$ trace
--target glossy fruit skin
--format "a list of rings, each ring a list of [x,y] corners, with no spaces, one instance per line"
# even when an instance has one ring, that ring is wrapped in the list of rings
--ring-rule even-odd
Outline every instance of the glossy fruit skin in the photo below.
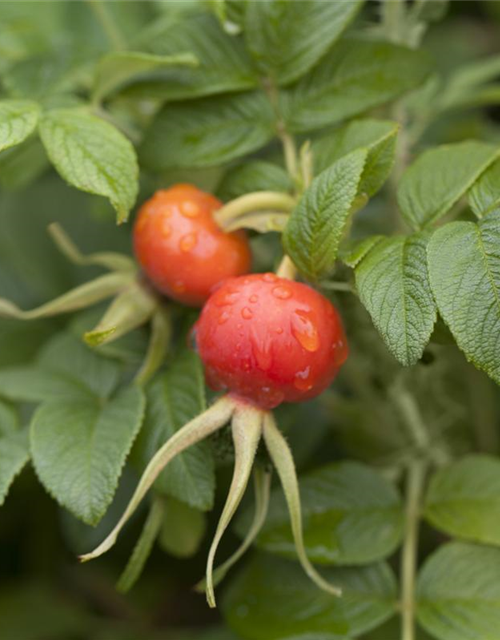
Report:
[[[348,356],[348,347],[340,317],[333,305],[321,294],[308,286],[267,273],[239,277],[225,281],[206,302],[194,331],[197,348],[204,365],[207,382],[215,390],[227,390],[263,409],[270,409],[284,402],[298,402],[315,397],[327,388]]]
[[[171,298],[190,306],[201,306],[210,295],[216,285],[225,279],[246,273],[250,270],[251,256],[248,240],[243,232],[225,233],[218,227],[213,218],[213,212],[221,207],[222,203],[216,197],[188,184],[178,184],[168,189],[157,191],[139,210],[134,227],[133,238],[135,255],[144,272],[157,290]]]

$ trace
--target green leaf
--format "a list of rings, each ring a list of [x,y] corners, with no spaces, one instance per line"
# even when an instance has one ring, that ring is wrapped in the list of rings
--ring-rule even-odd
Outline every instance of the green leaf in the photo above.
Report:
[[[344,638],[349,635],[356,636],[380,624],[394,613],[397,595],[395,579],[388,565],[380,564],[359,568],[328,569],[323,572],[328,581],[342,586],[343,596],[338,599],[318,589],[303,572],[298,564],[261,554],[251,561],[227,590],[223,602],[223,613],[229,625],[238,633],[251,640],[275,640],[303,634],[332,634]]]
[[[19,144],[25,140],[35,129],[39,118],[40,108],[38,104],[34,102],[22,100],[0,100],[0,151]]]
[[[203,539],[206,529],[207,524],[205,515],[198,510],[174,499],[170,498],[167,503],[166,516],[163,523],[158,540],[161,547],[165,552],[175,557],[182,558],[189,558],[196,554]]]
[[[290,177],[282,167],[270,162],[258,160],[254,160],[234,167],[228,170],[217,190],[218,196],[224,201],[229,201],[246,194],[258,191],[263,191],[288,192],[294,187]]]
[[[479,177],[498,156],[500,152],[495,146],[480,141],[467,141],[459,143],[444,145],[430,149],[421,154],[417,159],[404,173],[399,184],[397,195],[398,203],[404,218],[414,229],[421,229],[435,222],[445,215],[470,188]]]
[[[394,487],[366,465],[352,462],[342,462],[328,465],[300,477],[300,490],[303,507],[304,538],[307,555],[313,562],[324,564],[365,564],[387,557],[396,549],[402,537],[403,517],[400,499]],[[272,495],[267,519],[257,539],[258,548],[293,559],[297,556],[290,528],[287,508],[281,490],[274,490]],[[246,513],[237,521],[237,532],[244,536],[252,513]]]
[[[270,104],[261,92],[241,94],[233,97],[209,98],[183,103],[167,104],[160,112],[147,132],[141,150],[141,158],[144,163],[156,170],[187,167],[193,168],[217,165],[237,158],[265,146],[274,136],[274,114]]]
[[[500,360],[499,356],[500,320],[500,215],[492,214],[476,224],[471,222],[454,222],[437,229],[431,238],[428,247],[428,259],[430,282],[439,312],[451,331],[459,347],[476,367],[483,370],[500,385]]]
[[[103,98],[138,80],[149,72],[172,67],[196,67],[198,63],[196,57],[189,53],[165,56],[141,52],[123,51],[115,51],[102,57],[97,66],[93,91],[94,100],[99,101]]]
[[[293,87],[281,94],[281,105],[287,125],[291,131],[299,133],[316,130],[356,115],[394,99],[422,82],[428,71],[428,58],[421,53],[391,43],[350,38],[346,38],[337,44],[323,61]]]
[[[205,409],[204,378],[200,362],[196,354],[187,349],[176,355],[174,361],[166,372],[155,379],[148,389],[148,408],[144,427],[137,443],[138,453],[142,464],[146,464],[166,441],[185,424]],[[202,443],[177,456],[161,474],[155,484],[160,491],[193,507],[204,510],[210,510],[213,504],[215,485],[214,464],[211,452],[207,445]]]
[[[473,211],[479,219],[493,212],[497,213],[500,212],[500,161],[496,161],[484,172],[471,188],[468,194],[469,203]]]
[[[61,400],[44,403],[34,414],[31,426],[31,447],[34,466],[40,480],[47,490],[59,503],[87,524],[96,524],[104,514],[114,496],[125,460],[142,423],[145,401],[142,391],[135,385],[120,391],[115,397],[104,403],[97,398],[85,400]]]
[[[367,156],[367,149],[358,149],[339,160],[313,180],[310,186],[305,192],[291,216],[283,237],[285,249],[301,272],[307,277],[312,280],[327,276],[334,266],[338,248],[349,219],[351,211],[358,189]]]
[[[138,189],[138,168],[136,156],[133,146],[115,127],[99,118],[78,109],[60,109],[47,112],[42,118],[39,127],[41,137],[49,158],[63,178],[72,185],[84,191],[108,198],[117,212],[119,222],[124,222],[136,200]]]
[[[27,433],[18,429],[18,421],[17,416],[13,409],[7,405],[0,402],[0,506],[3,504],[13,481],[20,472],[29,459],[29,451]]]
[[[474,106],[480,106],[484,104],[498,103],[500,96],[497,79],[500,75],[500,55],[493,55],[463,64],[453,72],[439,93],[436,107],[439,111]]]
[[[358,294],[390,351],[401,364],[408,366],[415,364],[420,358],[431,336],[437,316],[436,308],[429,281],[426,250],[429,234],[423,233],[409,236],[396,236],[384,239],[374,246],[356,267],[355,271]]]
[[[352,20],[362,4],[362,0],[353,0],[349,2],[325,2],[321,0],[296,0],[292,2],[285,0],[262,0],[258,2],[247,2],[245,32],[247,47],[254,58],[261,74],[269,76],[280,86],[289,84],[304,75],[328,50]]]
[[[178,20],[173,20],[168,16],[154,24],[139,41],[146,50],[162,56],[174,56],[184,52],[189,52],[200,62],[198,67],[166,69],[155,73],[151,78],[136,84],[127,91],[131,95],[150,97],[171,101],[188,99],[228,92],[249,90],[258,86],[259,78],[241,40],[226,33],[216,19],[208,13],[180,16]]]
[[[41,142],[37,137],[32,136],[19,145],[6,150],[0,154],[0,186],[7,190],[14,190],[24,188],[36,179],[48,168],[49,164],[45,151]]]
[[[418,620],[427,631],[440,640],[497,640],[500,620],[500,549],[485,547],[462,543],[451,543],[443,546],[427,560],[421,572],[418,582]]]
[[[399,124],[392,121],[365,119],[367,120],[356,120],[337,130],[333,133],[321,138],[313,143],[312,148],[315,174],[321,172],[345,155],[359,148],[365,147],[368,153],[361,180],[358,189],[360,193],[365,193],[371,198],[381,187],[388,177],[393,166],[397,134],[399,130]]]
[[[500,521],[500,461],[492,456],[482,455],[470,455],[455,462],[449,467],[440,470],[432,477],[425,500],[425,516],[432,525],[450,535],[473,541],[500,546],[500,529],[498,525]]]
[[[20,366],[8,367],[0,369],[0,395],[11,400],[30,402],[42,402],[46,400],[54,400],[59,398],[76,397],[80,396],[87,397],[89,393],[88,389],[82,386],[80,381],[57,372],[53,372],[42,367],[41,366]]]

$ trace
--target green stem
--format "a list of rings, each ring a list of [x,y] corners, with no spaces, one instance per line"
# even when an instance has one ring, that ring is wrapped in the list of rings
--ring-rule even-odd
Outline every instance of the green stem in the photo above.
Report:
[[[385,33],[389,40],[395,43],[400,43],[404,42],[405,3],[404,0],[383,0],[381,5],[382,13],[382,21]]]
[[[113,49],[118,50],[122,50],[126,49],[126,42],[123,35],[117,26],[115,20],[110,15],[102,0],[87,0],[88,3],[102,27]]]
[[[431,443],[427,427],[422,417],[417,404],[412,394],[411,394],[398,384],[391,392],[392,397],[402,416],[409,430],[412,439],[416,447],[421,451],[425,451],[429,449]]]
[[[245,194],[233,200],[222,207],[215,212],[214,217],[218,225],[224,228],[230,225],[236,219],[246,215],[260,211],[274,211],[288,213],[295,207],[296,203],[295,199],[291,195],[281,192],[263,191]]]
[[[415,461],[409,467],[407,477],[406,502],[406,530],[401,560],[402,592],[401,598],[402,604],[402,640],[415,640],[415,589],[418,553],[418,547],[420,512],[426,473],[426,464],[421,461]]]

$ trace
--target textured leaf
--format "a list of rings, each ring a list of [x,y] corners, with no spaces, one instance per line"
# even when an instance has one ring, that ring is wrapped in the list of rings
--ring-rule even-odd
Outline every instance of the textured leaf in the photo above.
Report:
[[[142,464],[146,464],[163,444],[186,423],[204,410],[205,405],[203,372],[198,357],[190,351],[186,350],[176,356],[175,360],[166,373],[158,377],[148,388],[148,406],[145,424],[138,441],[138,451]],[[212,507],[215,487],[214,465],[210,449],[203,443],[190,448],[184,453],[177,456],[161,474],[156,483],[157,488],[168,495],[199,509],[208,510]]]
[[[86,523],[96,525],[112,501],[125,460],[141,425],[144,409],[144,396],[138,387],[125,388],[105,404],[97,398],[86,400],[62,400],[45,403],[35,412],[31,426],[31,446],[34,466],[41,482],[60,504]]]
[[[497,80],[500,75],[500,56],[496,55],[483,58],[461,65],[449,78],[439,94],[437,106],[439,110],[462,108],[484,104],[498,103],[500,99]],[[488,100],[487,97],[496,95],[496,99]]]
[[[173,67],[197,67],[197,59],[191,54],[187,53],[168,56],[163,56],[141,52],[117,51],[103,56],[98,63],[93,91],[94,99],[99,100],[115,92],[124,86],[140,79],[144,74],[156,70]]]
[[[49,158],[63,178],[72,185],[84,191],[108,198],[116,211],[120,222],[125,221],[136,199],[138,190],[138,164],[133,146],[115,127],[99,118],[77,109],[60,109],[47,112],[41,120],[39,128],[41,137]]]
[[[367,157],[358,191],[371,197],[379,190],[389,175],[393,165],[397,133],[399,129],[398,123],[390,121],[365,119],[367,120],[356,120],[328,135],[314,142],[312,146],[315,173],[320,173],[343,156],[359,148],[367,148]]]
[[[372,249],[385,238],[385,236],[379,235],[372,235],[358,241],[348,241],[342,245],[339,251],[339,257],[348,267],[355,268]]]
[[[493,212],[500,213],[500,161],[496,161],[484,172],[471,188],[468,194],[469,203],[472,209],[479,219]]]
[[[241,39],[228,35],[212,15],[206,13],[197,15],[185,15],[174,21],[169,17],[154,24],[152,28],[146,31],[141,41],[145,49],[161,56],[172,56],[187,52],[191,53],[199,62],[199,66],[191,68],[178,68],[154,73],[153,77],[135,85],[128,91],[132,94],[159,98],[170,101],[194,98],[228,92],[249,90],[259,85],[259,78]]]
[[[22,142],[34,131],[38,121],[40,109],[38,105],[34,102],[21,100],[0,100],[0,151],[19,144]]]
[[[403,515],[399,497],[393,486],[367,466],[352,462],[344,462],[323,467],[300,478],[300,490],[302,501],[305,545],[308,557],[314,562],[324,564],[364,564],[387,557],[394,551],[401,539],[403,527]],[[256,544],[264,550],[293,559],[297,556],[290,528],[288,512],[281,490],[275,490],[272,494],[268,516]],[[237,529],[241,536],[246,532],[252,513],[246,513],[237,523]]]
[[[430,338],[436,319],[436,308],[431,289],[428,275],[426,249],[429,235],[424,233],[406,237],[402,236],[391,237],[377,243],[356,267],[356,285],[361,301],[366,308],[390,351],[401,364],[408,366],[416,363],[420,358]]]
[[[258,555],[246,567],[232,584],[223,601],[223,613],[229,625],[238,633],[251,640],[275,640],[303,634],[335,634],[343,638],[351,634],[356,636],[378,625],[395,612],[396,584],[390,568],[383,563],[360,568],[329,569],[322,571],[326,578],[333,583],[342,585],[343,596],[335,599],[329,594],[321,591],[309,579],[298,564],[264,555]]]
[[[305,192],[291,216],[283,237],[285,249],[301,272],[311,280],[326,276],[332,270],[336,260],[338,247],[347,224],[353,203],[357,193],[367,155],[366,149],[358,149],[339,160],[313,180],[310,186]]]
[[[473,364],[484,371],[500,385],[500,215],[492,214],[476,224],[471,222],[455,222],[447,224],[436,231],[431,238],[428,247],[429,275],[432,289],[440,314],[450,329],[458,345]]]
[[[362,0],[353,0],[349,2],[325,2],[321,0],[263,0],[247,3],[245,26],[245,33],[248,49],[253,56],[261,73],[271,77],[280,85],[289,84],[304,75],[327,51],[354,17],[362,3]]]
[[[394,99],[422,82],[428,71],[428,60],[423,54],[391,43],[350,38],[340,41],[325,59],[291,89],[282,94],[281,105],[288,127],[295,132],[304,132],[316,130],[356,115]]]
[[[282,167],[267,161],[256,160],[244,163],[229,170],[225,175],[217,190],[219,196],[222,200],[227,201],[234,199],[245,194],[257,191],[279,191],[286,192],[290,191],[293,187],[292,181],[287,173]]]
[[[443,546],[427,560],[420,574],[418,584],[418,620],[426,630],[439,640],[497,640],[500,620],[500,549],[485,547],[462,543],[452,543]]]
[[[425,516],[429,522],[439,529],[450,535],[481,543],[500,545],[500,460],[486,455],[470,455],[455,462],[450,466],[437,472],[431,480],[425,500]]]
[[[495,146],[483,142],[473,141],[467,141],[458,143],[445,145],[430,149],[420,155],[414,163],[406,170],[401,179],[397,194],[398,203],[404,218],[415,229],[421,229],[436,221],[449,212],[453,205],[463,196],[479,177],[498,156],[500,152]]]
[[[262,93],[246,93],[233,97],[211,98],[183,103],[167,104],[154,120],[145,137],[141,150],[141,157],[144,162],[156,170],[179,167],[200,167],[217,165],[242,156],[264,146],[274,137],[274,114],[270,104]]]

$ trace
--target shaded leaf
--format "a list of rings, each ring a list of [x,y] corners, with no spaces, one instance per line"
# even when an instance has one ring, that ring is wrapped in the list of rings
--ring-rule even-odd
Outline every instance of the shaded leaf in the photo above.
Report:
[[[122,51],[116,51],[102,57],[97,66],[93,92],[94,99],[99,100],[115,92],[124,86],[140,79],[144,74],[156,70],[173,67],[196,67],[198,63],[196,57],[188,53],[166,56],[151,54],[142,52]]]
[[[26,431],[20,431],[18,427],[18,420],[15,411],[10,407],[0,401],[0,506],[4,502],[12,483],[29,459],[29,454],[28,439]]]
[[[304,538],[307,555],[314,562],[324,564],[363,564],[384,558],[393,552],[401,540],[403,525],[403,517],[400,499],[394,487],[367,466],[352,462],[342,462],[328,465],[300,477],[300,490],[303,507]],[[272,492],[268,517],[257,539],[257,545],[264,550],[293,559],[297,556],[290,528],[287,508],[280,489]],[[237,522],[237,531],[241,536],[246,532],[251,514],[246,512]]]
[[[394,99],[403,93],[419,85],[424,79],[429,69],[427,57],[420,52],[386,42],[347,38],[337,44],[332,50],[330,54],[292,88],[281,95],[281,105],[287,125],[293,131],[298,133],[316,130],[356,115]]]
[[[261,73],[269,76],[280,85],[287,85],[304,75],[327,51],[354,17],[362,4],[362,0],[353,0],[349,2],[330,2],[326,3],[321,0],[296,0],[292,2],[285,0],[262,0],[247,3],[244,29],[248,49],[252,55]]]
[[[397,595],[395,579],[388,565],[380,564],[359,568],[328,569],[322,572],[328,580],[342,586],[344,596],[336,598],[318,589],[303,572],[298,564],[261,554],[255,557],[239,575],[225,595],[223,603],[223,613],[229,625],[238,633],[251,640],[274,640],[306,634],[329,634],[343,638],[351,635],[356,636],[380,624],[394,613]]]
[[[166,513],[160,533],[159,538],[159,544],[165,552],[175,557],[182,558],[188,558],[193,556],[198,550],[204,536],[206,528],[206,518],[204,514],[198,510],[170,497],[167,502]]]
[[[473,211],[479,219],[493,212],[500,213],[500,161],[496,161],[484,172],[471,188],[468,194],[469,203]]]
[[[245,93],[234,97],[210,98],[182,103],[168,104],[161,110],[146,133],[141,150],[142,161],[155,170],[172,168],[213,166],[239,157],[265,146],[274,137],[274,114],[270,104],[262,93]]]
[[[224,201],[228,201],[249,193],[259,191],[277,191],[288,192],[293,188],[293,184],[285,169],[273,163],[259,160],[254,160],[234,167],[228,170],[217,190],[219,197]]]

